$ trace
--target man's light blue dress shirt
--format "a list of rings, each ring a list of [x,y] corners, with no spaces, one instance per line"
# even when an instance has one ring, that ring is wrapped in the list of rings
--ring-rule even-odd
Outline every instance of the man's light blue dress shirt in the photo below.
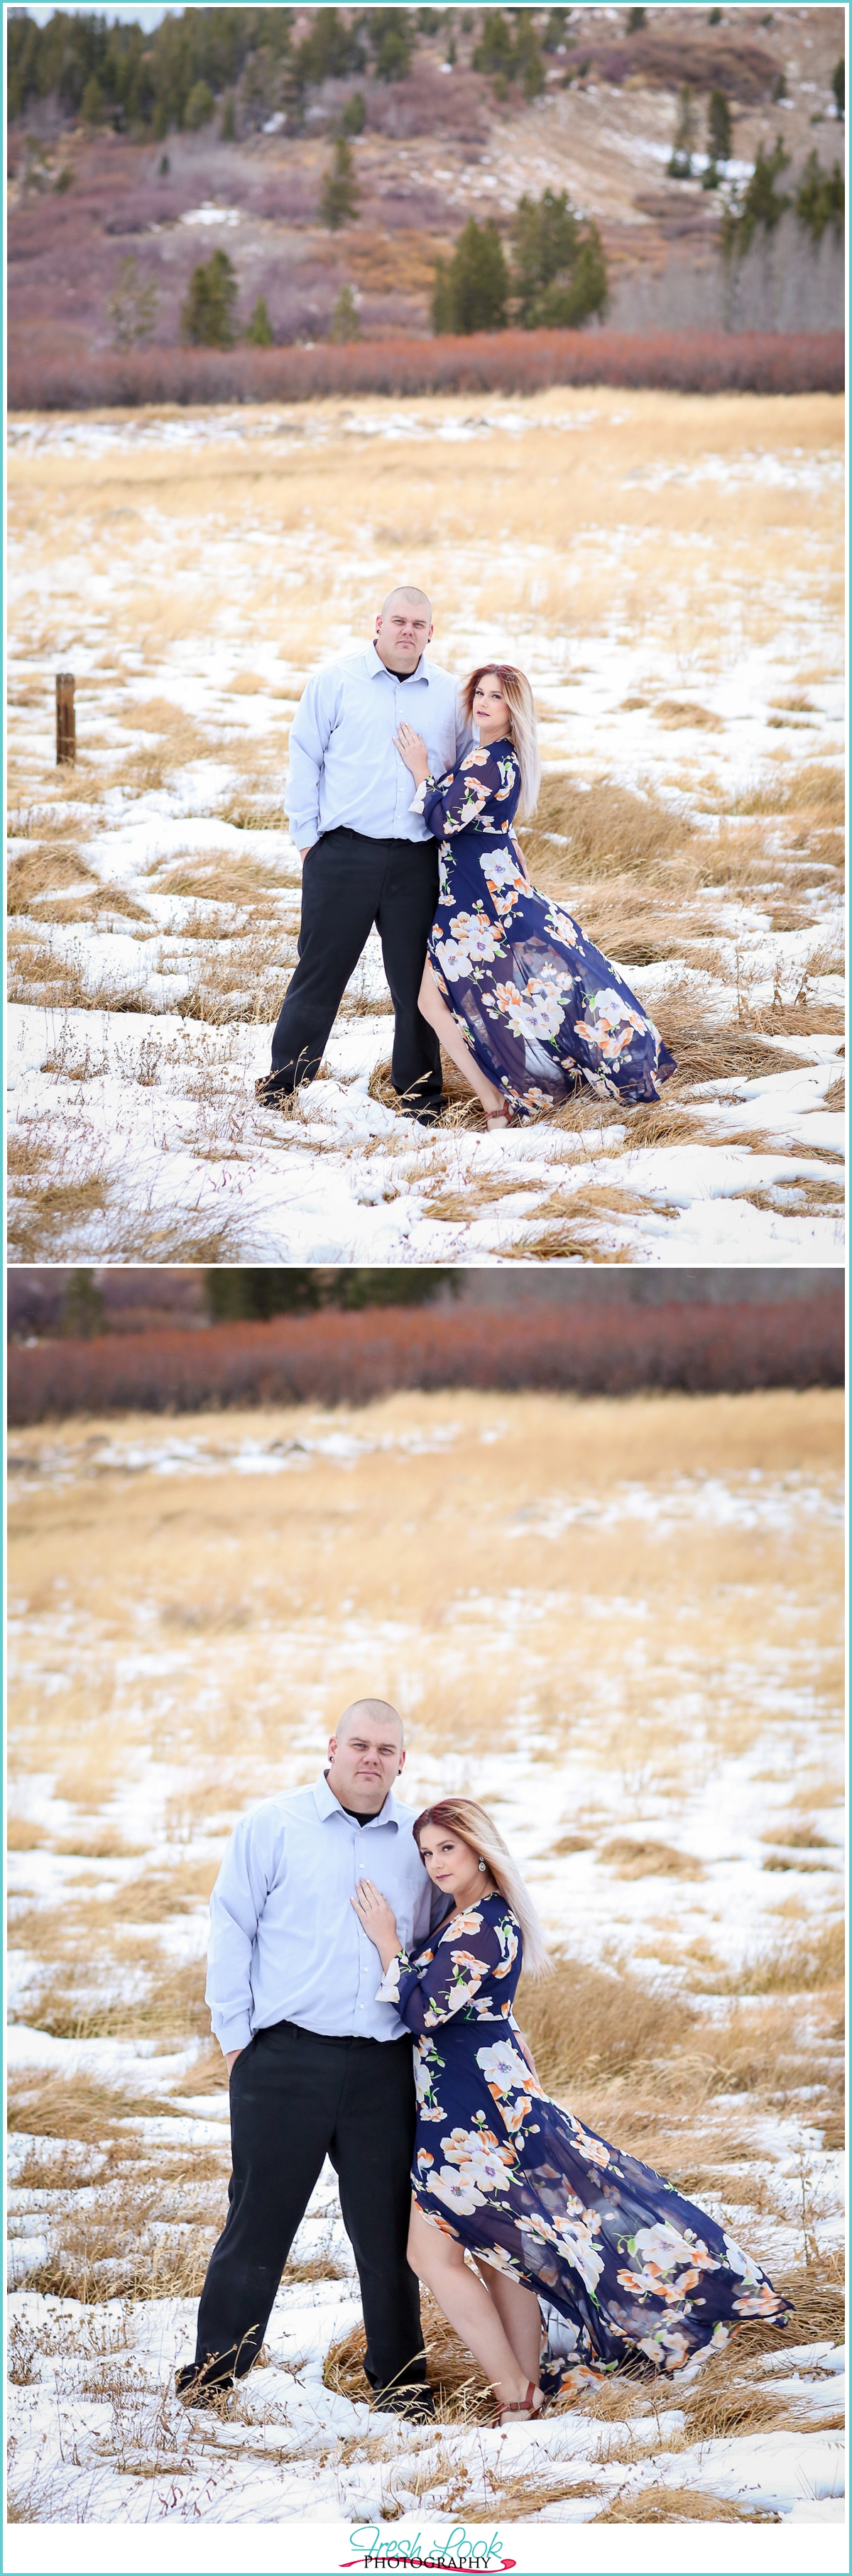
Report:
[[[428,1878],[411,1831],[413,1814],[389,1794],[379,1814],[362,1827],[343,1809],[322,1773],[310,1788],[268,1800],[239,1823],[231,1837],[211,1898],[206,1996],[214,2030],[224,2054],[244,2047],[255,2031],[286,2019],[318,2034],[394,2040],[406,2031],[393,2005],[376,2000],[382,1970],[376,1948],[363,1931],[350,1900],[360,1877],[369,1877],[391,1903],[404,1949],[418,1945],[446,1909],[446,1900]]]
[[[404,680],[386,669],[372,644],[363,651],[324,667],[308,682],[290,732],[290,760],[285,799],[292,837],[302,850],[313,845],[321,833],[345,826],[372,839],[399,838],[421,842],[429,837],[422,815],[411,811],[412,779],[392,740],[401,720],[405,720],[426,740],[430,772],[439,777],[454,767],[472,738],[459,708],[454,679],[422,657],[414,673]]]

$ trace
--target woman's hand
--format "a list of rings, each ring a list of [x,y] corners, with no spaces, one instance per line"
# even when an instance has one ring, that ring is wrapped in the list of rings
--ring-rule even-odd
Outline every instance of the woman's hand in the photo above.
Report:
[[[426,745],[421,736],[405,722],[401,721],[393,740],[405,765],[410,769],[416,787],[420,785],[428,775],[429,763]]]
[[[377,1948],[383,1970],[387,1969],[392,1959],[399,1954],[401,1949],[395,1917],[387,1900],[372,1882],[365,1878],[360,1880],[351,1901],[364,1931]]]

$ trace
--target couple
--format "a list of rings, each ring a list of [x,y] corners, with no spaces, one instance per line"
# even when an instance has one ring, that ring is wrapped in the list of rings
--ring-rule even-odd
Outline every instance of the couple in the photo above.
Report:
[[[617,969],[593,946],[567,911],[532,888],[512,823],[534,812],[541,771],[532,694],[526,676],[508,664],[488,664],[471,673],[458,700],[453,680],[424,657],[433,631],[430,602],[419,588],[403,585],[388,594],[367,650],[324,667],[307,686],[291,730],[286,810],[304,862],[299,959],[272,1039],[272,1072],[255,1084],[258,1100],[270,1105],[316,1075],[341,998],[375,923],[395,1012],[392,1081],[409,1114],[432,1126],[442,1110],[442,1046],[478,1097],[489,1128],[501,1128],[560,1105],[583,1080],[598,1094],[628,1104],[657,1099],[675,1061]]]
[[[311,1788],[269,1800],[236,1827],[212,1895],[207,2001],[229,2070],[233,2168],[226,2225],[211,2257],[199,2308],[196,2359],[177,2371],[176,2388],[186,2405],[222,2405],[223,2392],[256,2361],[287,2257],[327,2154],[338,2175],[342,2216],[357,2262],[366,2332],[365,2368],[377,2409],[422,2419],[434,2412],[421,2333],[417,2278],[428,2287],[494,2390],[496,2422],[530,2419],[577,2368],[608,2372],[643,2355],[647,2367],[672,2372],[735,2325],[760,2317],[784,2326],[791,2311],[760,2269],[710,2217],[649,2168],[604,2142],[545,2094],[512,2010],[522,1963],[534,1979],[550,1969],[543,1932],[513,1860],[487,1813],[468,1799],[438,1801],[414,1820],[392,1791],[406,1760],[401,1719],[389,1704],[368,1698],[347,1708],[328,1747],[328,1765]],[[542,2355],[542,2307],[552,2315],[555,2351]]]

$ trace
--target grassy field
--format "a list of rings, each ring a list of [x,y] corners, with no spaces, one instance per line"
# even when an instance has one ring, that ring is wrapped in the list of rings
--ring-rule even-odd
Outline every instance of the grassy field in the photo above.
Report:
[[[838,397],[681,396],[594,389],[520,399],[358,400],[279,409],[14,421],[11,465],[11,1246],[15,1260],[835,1260],[842,1217],[841,773],[843,411]],[[585,1101],[526,1131],[492,1139],[454,1076],[444,1125],[429,1136],[400,1119],[388,1079],[390,1008],[375,933],[344,999],[322,1075],[289,1117],[255,1108],[253,1086],[295,957],[300,872],[282,807],[288,725],[309,670],[370,635],[376,603],[402,571],[427,584],[435,604],[434,656],[460,672],[485,651],[513,655],[534,680],[547,773],[539,813],[524,839],[532,872],[622,965],[676,1053],[680,1070],[651,1115]],[[53,767],[53,673],[76,670],[79,753],[75,770]]]
[[[12,1434],[12,2000],[14,2509],[20,2519],[276,2519],[429,2509],[579,2519],[833,2517],[839,2486],[834,2348],[840,2339],[842,1684],[839,1647],[841,1403],[834,1393],[623,1401],[463,1394],[397,1396],[363,1411],[92,1420]],[[270,2323],[264,2362],[222,2425],[184,2418],[169,2397],[170,2367],[190,2346],[193,2301],[226,2204],[225,2091],[203,1999],[206,1901],[232,1822],[279,1783],[315,1777],[335,1715],[364,1689],[394,1698],[409,1725],[409,1798],[467,1789],[492,1806],[523,1863],[559,1957],[556,1982],[523,1998],[545,2079],[595,2127],[658,2164],[723,2219],[797,2299],[790,2337],[756,2329],[660,2402],[634,2384],[580,2392],[532,2435],[485,2433],[482,2384],[431,2310],[425,2328],[441,2409],[436,2437],[374,2422],[366,2408],[357,2299],[330,2169],[318,2188]]]

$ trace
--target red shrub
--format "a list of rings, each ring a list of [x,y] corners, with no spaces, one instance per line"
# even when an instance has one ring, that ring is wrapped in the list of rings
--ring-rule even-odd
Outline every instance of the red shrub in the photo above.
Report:
[[[397,335],[380,341],[253,349],[241,345],[228,352],[151,347],[126,354],[49,351],[46,345],[10,359],[7,395],[11,411],[234,401],[287,401],[357,392],[419,395],[444,391],[528,393],[556,384],[646,386],[707,393],[734,389],[782,393],[843,390],[844,333],[733,333],[684,331],[634,335],[603,330],[514,332],[416,340]]]
[[[733,1305],[674,1302],[653,1307],[576,1306],[517,1314],[381,1310],[215,1327],[205,1331],[162,1330],[99,1340],[9,1347],[9,1423],[20,1425],[76,1413],[187,1411],[219,1406],[304,1402],[359,1405],[399,1388],[567,1389],[583,1394],[623,1395],[648,1387],[713,1392],[785,1385],[841,1384],[844,1364],[843,1292],[841,1287],[779,1302]]]

